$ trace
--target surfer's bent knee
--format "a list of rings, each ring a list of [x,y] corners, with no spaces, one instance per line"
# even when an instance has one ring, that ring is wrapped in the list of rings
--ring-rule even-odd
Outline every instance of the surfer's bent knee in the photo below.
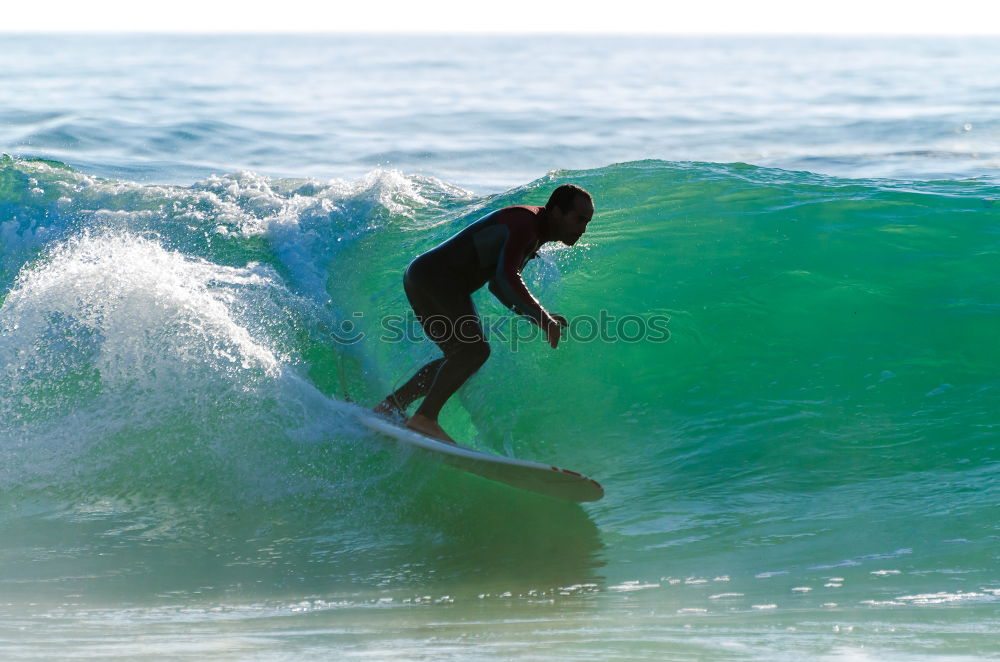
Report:
[[[445,355],[446,359],[453,359],[460,360],[477,369],[483,365],[489,358],[491,351],[490,345],[483,339],[450,344],[445,351]]]

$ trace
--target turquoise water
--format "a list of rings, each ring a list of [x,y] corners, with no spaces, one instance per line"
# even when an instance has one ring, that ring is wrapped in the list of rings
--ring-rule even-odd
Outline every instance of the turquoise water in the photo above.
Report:
[[[920,155],[814,159],[816,173],[765,163],[725,163],[720,116],[683,145],[705,157],[687,161],[652,140],[622,147],[614,128],[586,155],[542,139],[531,164],[491,150],[506,136],[524,135],[503,107],[475,130],[493,167],[439,146],[465,141],[442,124],[424,137],[406,127],[383,128],[382,141],[423,141],[427,159],[409,155],[380,167],[345,157],[381,126],[375,116],[325,165],[286,150],[299,138],[287,127],[228,143],[223,128],[129,156],[128,109],[50,69],[48,105],[85,108],[22,127],[7,123],[0,171],[0,365],[0,653],[6,659],[301,659],[306,657],[443,660],[896,660],[996,658],[998,640],[997,477],[1000,188],[984,157],[941,157],[937,134],[923,134]],[[538,338],[513,343],[496,334],[492,359],[444,410],[444,427],[477,448],[570,466],[603,482],[606,499],[581,506],[516,491],[403,453],[354,423],[343,392],[371,404],[435,353],[420,339],[386,340],[382,322],[407,310],[399,275],[409,259],[493,208],[538,203],[564,181],[584,185],[598,201],[595,222],[576,248],[548,248],[526,278],[548,308],[571,318],[668,319],[669,341],[640,337],[569,338],[554,352]],[[913,40],[895,48],[968,65],[964,84],[935,78],[927,87],[957,85],[967,95],[933,121],[962,123],[952,139],[987,155],[997,128],[967,44]],[[167,88],[197,50],[247,53],[246,42],[195,41],[155,77],[133,61],[117,60],[131,87]],[[461,69],[462,58],[440,55],[409,74],[415,85]],[[136,101],[178,116],[220,88],[206,86],[191,98]],[[804,137],[820,122],[822,106],[801,102],[787,133]],[[911,110],[887,121],[902,136],[934,109],[913,100]],[[828,123],[835,152],[860,152],[864,137]],[[59,125],[64,133],[102,131],[107,138],[37,147]],[[321,105],[307,89],[286,100],[289,120]],[[39,98],[14,97],[6,117],[38,111]],[[789,160],[813,160],[813,152],[774,138]],[[505,311],[485,293],[476,299],[482,314],[499,319]],[[748,43],[721,41],[693,45],[709,55]],[[173,119],[135,128],[145,145]],[[745,116],[743,144],[768,141]],[[728,100],[748,117],[755,105],[730,91]],[[874,97],[857,112],[885,113],[884,97]],[[252,114],[234,106],[224,122],[238,126]],[[804,56],[822,56],[792,39],[781,47]],[[402,48],[378,72],[393,81]],[[246,163],[255,148],[263,161],[285,152],[267,168]],[[126,78],[104,70],[93,77],[124,87]],[[627,147],[629,158],[582,164]],[[94,65],[84,39],[78,70]],[[894,50],[883,42],[864,43],[868,53]],[[300,62],[288,54],[276,70],[291,71]],[[667,122],[648,134],[663,137],[678,127]],[[621,96],[607,107],[633,112]],[[945,161],[955,173],[932,177]],[[170,51],[166,38],[147,52]]]

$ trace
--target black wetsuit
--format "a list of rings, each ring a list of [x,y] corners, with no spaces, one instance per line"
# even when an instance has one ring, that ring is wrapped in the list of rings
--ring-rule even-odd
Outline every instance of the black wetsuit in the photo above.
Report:
[[[471,294],[489,282],[489,290],[508,308],[531,319],[542,328],[557,323],[530,293],[521,278],[521,272],[527,261],[535,257],[539,248],[549,238],[545,207],[516,206],[498,210],[473,223],[443,243],[414,259],[406,269],[403,280],[406,295],[426,334],[441,348],[445,356],[423,366],[410,380],[389,397],[402,410],[421,396],[426,397],[417,412],[435,420],[445,402],[487,359],[490,351]]]

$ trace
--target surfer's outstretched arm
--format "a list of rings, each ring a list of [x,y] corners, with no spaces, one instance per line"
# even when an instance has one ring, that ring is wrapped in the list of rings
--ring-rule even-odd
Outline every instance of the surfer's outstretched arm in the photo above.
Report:
[[[526,219],[516,217],[498,226],[506,232],[497,259],[495,272],[489,282],[489,289],[502,304],[512,311],[531,320],[543,329],[554,321],[551,316],[528,289],[520,273],[527,261],[535,257],[542,240]]]
[[[554,350],[557,346],[561,335],[561,329],[569,324],[561,315],[552,314],[545,310],[535,298],[531,296],[531,300],[537,307],[538,314],[522,314],[539,326],[546,337],[547,341]],[[498,284],[498,278],[494,278],[489,283],[488,287],[495,297],[513,312],[520,314],[522,310],[531,310],[517,303],[510,303],[517,300],[511,296],[512,288],[506,288]],[[523,280],[518,273],[517,278],[523,287]],[[525,286],[524,291],[528,292]]]

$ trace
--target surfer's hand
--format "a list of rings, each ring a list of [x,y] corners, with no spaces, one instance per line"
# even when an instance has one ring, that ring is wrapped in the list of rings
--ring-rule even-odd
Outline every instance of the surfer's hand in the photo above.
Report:
[[[551,321],[547,323],[544,328],[549,345],[554,349],[556,349],[561,338],[561,328],[567,324],[565,319],[557,315],[553,315]]]

